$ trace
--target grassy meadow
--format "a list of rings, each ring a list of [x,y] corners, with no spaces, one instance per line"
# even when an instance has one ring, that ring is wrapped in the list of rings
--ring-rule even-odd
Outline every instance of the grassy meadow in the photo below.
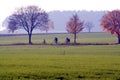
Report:
[[[120,80],[120,45],[115,44],[113,45],[76,45],[78,46],[66,45],[13,45],[3,46],[5,45],[0,46],[0,80]],[[80,33],[82,34],[78,34],[77,39],[78,37],[77,41],[81,43],[116,43],[118,39],[114,37],[107,33]],[[59,44],[64,42],[66,37],[70,37],[73,42],[71,34],[49,34],[45,35],[41,34],[43,35],[33,35],[33,40],[32,38],[33,43],[41,43],[43,39],[46,39],[47,43],[53,43],[53,40],[55,36],[57,36],[59,40]],[[27,43],[27,36],[0,36],[0,40],[1,44],[26,43]]]
[[[108,33],[79,33],[77,36],[77,42],[82,43],[117,43],[117,38]],[[45,39],[48,44],[50,43],[54,43],[54,37],[58,37],[58,42],[60,43],[64,43],[66,38],[67,37],[71,39],[71,42],[73,42],[73,36],[74,35],[70,34],[65,33],[67,34],[62,33],[60,34],[47,34],[33,35],[32,38],[32,42],[35,43],[39,43],[37,44],[42,43],[43,39]],[[23,35],[19,36],[0,36],[0,44],[5,44],[20,43],[28,43],[28,36],[26,35],[21,36]]]

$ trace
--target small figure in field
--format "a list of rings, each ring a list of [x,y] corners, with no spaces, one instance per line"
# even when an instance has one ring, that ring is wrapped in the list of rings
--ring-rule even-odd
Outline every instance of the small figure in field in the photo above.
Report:
[[[54,43],[57,44],[58,42],[58,38],[56,36],[54,39]]]
[[[46,44],[46,40],[44,38],[43,40],[43,44]]]
[[[65,41],[67,45],[68,44],[70,43],[70,39],[67,37]]]

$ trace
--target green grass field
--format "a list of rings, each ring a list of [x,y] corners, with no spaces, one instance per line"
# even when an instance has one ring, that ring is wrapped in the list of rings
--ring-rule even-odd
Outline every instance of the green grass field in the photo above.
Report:
[[[9,46],[0,46],[0,80],[120,80],[120,45],[79,45],[75,46],[61,45],[13,45]],[[78,35],[78,37],[77,41],[83,43],[87,42],[94,43],[107,43],[105,42],[112,43],[116,43],[117,39],[109,34],[103,33],[89,33],[91,34],[85,33],[83,33]],[[72,35],[64,34],[52,34],[54,35],[48,34],[50,35],[34,35],[33,38],[33,42],[36,43],[41,43],[41,42],[43,38],[47,39],[48,43],[53,43],[54,36],[58,36],[60,42],[64,42],[65,37],[67,36],[72,38]],[[25,36],[11,36],[7,37],[0,37],[0,40],[1,44],[21,43],[27,43],[27,37]]]
[[[108,33],[81,33],[77,35],[77,42],[82,43],[117,43],[117,38]],[[33,35],[32,38],[32,42],[35,43],[42,43],[43,39],[45,39],[47,43],[54,43],[54,37],[58,37],[59,44],[60,43],[64,43],[65,42],[65,38],[68,37],[72,40],[70,41],[73,42],[73,35],[71,34],[42,34],[40,35]],[[8,36],[10,37],[6,36],[0,36],[0,44],[5,44],[20,43],[28,43],[28,36],[27,35],[25,36]]]

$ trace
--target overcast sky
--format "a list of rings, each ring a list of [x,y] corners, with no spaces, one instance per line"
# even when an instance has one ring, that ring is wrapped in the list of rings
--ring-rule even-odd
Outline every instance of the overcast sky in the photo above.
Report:
[[[4,19],[15,11],[15,9],[16,9],[22,6],[34,5],[38,6],[46,11],[61,10],[59,11],[68,10],[90,10],[88,11],[92,10],[96,11],[97,9],[97,11],[104,10],[109,10],[120,9],[120,0],[0,0],[0,30],[4,29],[2,27],[2,23]]]

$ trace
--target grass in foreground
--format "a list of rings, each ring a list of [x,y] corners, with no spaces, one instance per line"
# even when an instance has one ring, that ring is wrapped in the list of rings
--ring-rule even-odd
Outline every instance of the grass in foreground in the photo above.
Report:
[[[23,46],[0,46],[0,80],[120,80],[120,49],[119,51],[120,46],[118,45],[112,45],[92,46],[48,46],[36,46],[32,45],[30,46],[27,45]]]

